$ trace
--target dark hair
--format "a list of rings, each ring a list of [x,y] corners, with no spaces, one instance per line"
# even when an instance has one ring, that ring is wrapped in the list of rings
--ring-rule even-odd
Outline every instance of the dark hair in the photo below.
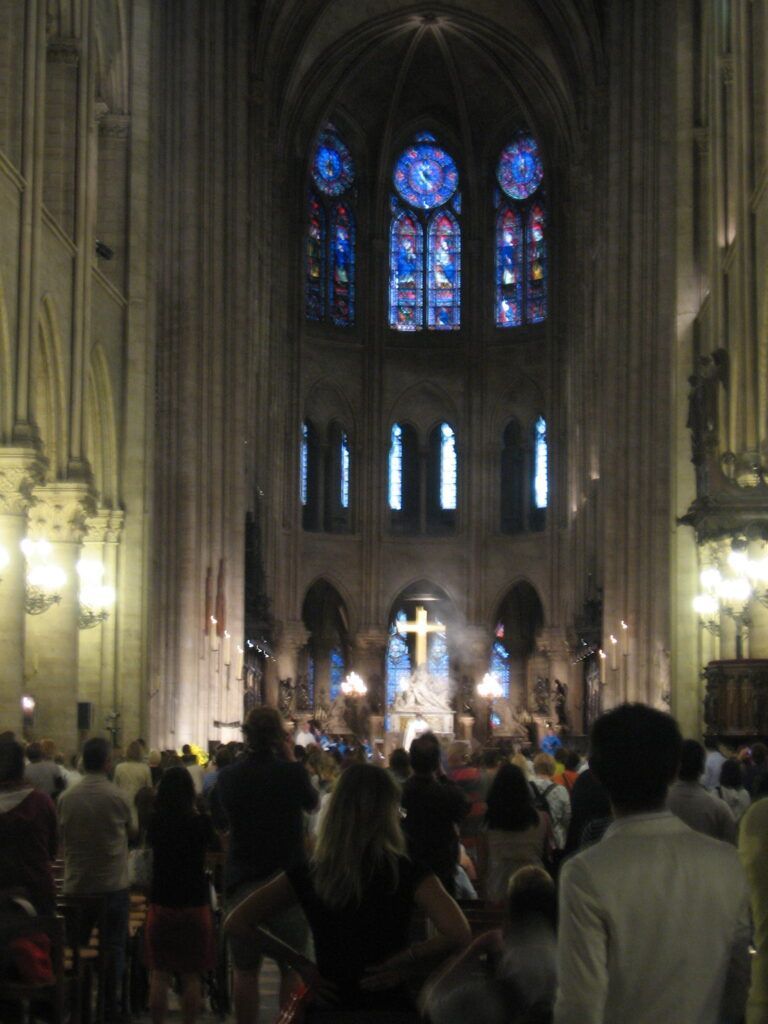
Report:
[[[696,782],[704,771],[705,759],[705,749],[698,741],[691,739],[685,739],[682,744],[680,756],[680,764],[678,774],[681,780],[689,782]]]
[[[188,770],[182,766],[174,766],[167,769],[162,775],[158,787],[153,810],[156,816],[162,821],[174,818],[186,817],[195,811],[195,790],[192,778]]]
[[[541,919],[556,932],[558,920],[557,892],[555,884],[550,875],[542,868],[532,865],[528,865],[517,870],[510,878],[505,913],[505,930],[516,930]]]
[[[29,743],[26,750],[26,756],[31,763],[36,763],[42,760],[42,749],[40,743],[34,740],[33,742]]]
[[[433,732],[429,731],[414,739],[410,747],[409,756],[411,767],[415,773],[424,774],[437,771],[440,764],[440,747],[439,742]]]
[[[723,762],[720,772],[720,785],[729,788],[737,789],[743,787],[743,779],[740,764],[735,758],[730,758]]]
[[[482,751],[480,757],[480,763],[484,768],[492,769],[496,767],[501,759],[501,752],[498,748],[494,747],[492,748],[487,748]]]
[[[579,768],[580,762],[580,757],[577,751],[573,750],[569,750],[562,756],[562,762],[566,770],[575,771]]]
[[[252,709],[249,713],[243,727],[248,746],[254,751],[261,752],[271,751],[276,754],[282,747],[285,741],[285,728],[283,720],[276,708],[265,706],[261,706]]]
[[[521,831],[539,823],[539,817],[534,805],[530,787],[522,771],[515,765],[507,763],[500,767],[494,778],[488,794],[485,821],[489,828],[510,831]]]
[[[768,772],[766,772],[758,775],[753,784],[753,797],[756,799],[768,796]]]
[[[704,745],[707,750],[714,751],[718,750],[718,742],[716,737],[711,735],[704,736]]]
[[[637,812],[657,809],[664,803],[668,787],[675,776],[679,764],[682,739],[677,723],[670,715],[643,704],[623,704],[598,718],[592,728],[590,739],[590,765],[614,804],[620,809]]]
[[[232,764],[234,759],[233,754],[229,746],[225,745],[221,745],[216,751],[214,757],[214,762],[218,770]]]
[[[86,741],[83,747],[82,752],[83,767],[86,772],[96,772],[104,770],[111,754],[111,747],[109,743],[106,739],[99,737],[92,737]]]
[[[402,775],[408,775],[410,768],[410,761],[408,752],[402,747],[398,747],[391,752],[389,759],[389,766],[392,771]]]
[[[752,759],[755,765],[763,765],[768,759],[768,748],[763,742],[757,742],[752,745],[751,752]]]
[[[21,781],[24,775],[24,751],[22,745],[13,739],[0,742],[0,783],[7,783]]]

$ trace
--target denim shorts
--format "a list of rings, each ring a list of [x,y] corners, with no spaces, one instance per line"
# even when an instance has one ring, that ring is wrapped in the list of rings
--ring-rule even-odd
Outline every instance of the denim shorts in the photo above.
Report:
[[[308,922],[300,905],[296,904],[262,922],[264,929],[303,955],[313,959],[313,946]],[[229,940],[230,950],[234,967],[241,971],[256,970],[260,967],[262,955],[255,942],[231,936]],[[270,879],[244,882],[225,897],[225,909],[228,914],[252,893],[263,886]]]

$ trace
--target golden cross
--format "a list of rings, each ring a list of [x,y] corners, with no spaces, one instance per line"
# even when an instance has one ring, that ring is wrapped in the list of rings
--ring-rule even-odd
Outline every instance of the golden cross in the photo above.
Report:
[[[428,624],[427,619],[427,612],[425,608],[420,606],[415,609],[415,621],[397,621],[397,629],[399,633],[415,633],[415,664],[417,668],[427,663],[427,638],[429,633],[444,631],[445,627],[440,623]]]

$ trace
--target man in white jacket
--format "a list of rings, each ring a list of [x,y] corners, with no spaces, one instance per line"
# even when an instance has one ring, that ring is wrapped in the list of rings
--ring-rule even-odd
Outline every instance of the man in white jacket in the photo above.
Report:
[[[677,772],[682,740],[676,722],[669,716],[644,705],[624,705],[599,718],[592,731],[590,765],[609,794],[615,819],[602,840],[564,863],[560,879],[559,982],[554,1024],[659,1024],[673,1021],[688,1024],[722,1024],[739,1021],[743,1016],[749,981],[748,947],[750,932],[747,883],[734,847],[694,831],[664,808],[668,787]]]

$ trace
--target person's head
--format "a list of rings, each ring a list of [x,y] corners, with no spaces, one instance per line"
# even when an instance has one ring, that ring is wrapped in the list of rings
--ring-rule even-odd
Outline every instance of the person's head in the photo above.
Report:
[[[126,760],[134,762],[141,762],[143,755],[143,750],[139,740],[134,740],[128,745],[126,753]]]
[[[569,771],[577,771],[580,765],[581,758],[576,750],[568,750],[562,754],[562,759],[565,769]]]
[[[406,778],[410,773],[410,761],[408,752],[402,747],[393,749],[389,757],[389,767],[399,778]]]
[[[422,734],[412,741],[409,754],[411,768],[415,774],[425,775],[438,771],[440,764],[440,746],[437,737],[430,731]]]
[[[722,764],[720,772],[720,785],[727,788],[737,789],[743,786],[742,770],[738,760],[735,758],[729,758]]]
[[[682,743],[678,773],[679,778],[686,782],[694,782],[698,780],[704,771],[705,759],[705,752],[703,747],[697,740],[687,739]]]
[[[498,766],[502,756],[500,750],[494,746],[483,750],[480,756],[480,766],[489,771],[494,771]]]
[[[306,750],[304,746],[300,744],[295,744],[293,748],[295,760],[303,765],[305,763],[307,758],[307,754]]]
[[[184,744],[182,747],[182,756],[188,756],[192,753],[190,744]]]
[[[554,757],[548,753],[541,752],[536,755],[533,762],[534,771],[536,775],[549,778],[554,776],[556,769],[556,765]]]
[[[162,819],[183,817],[193,813],[195,809],[195,792],[194,783],[188,770],[182,766],[175,766],[166,770],[163,774],[158,785],[154,809],[157,816]]]
[[[461,767],[469,761],[470,750],[469,745],[466,741],[454,741],[447,746],[446,755],[446,761],[448,769],[456,769]]]
[[[623,704],[599,717],[592,727],[590,739],[590,766],[608,794],[612,804],[619,813],[636,813],[657,810],[664,805],[669,785],[674,778],[679,764],[682,739],[677,723],[670,715],[642,704]]]
[[[751,752],[752,760],[755,765],[761,767],[765,766],[768,761],[768,746],[767,746],[761,742],[757,742],[752,745]]]
[[[501,766],[496,773],[488,793],[487,801],[486,822],[489,828],[513,831],[519,831],[538,824],[539,818],[533,803],[531,791],[525,775],[518,766],[508,763]]]
[[[48,738],[45,738],[40,740],[40,747],[43,760],[53,760],[56,753],[56,745],[52,739]]]
[[[516,752],[509,760],[510,763],[517,766],[522,771],[523,775],[527,777],[529,769],[528,761],[522,752]]]
[[[364,763],[352,765],[342,772],[333,790],[319,833],[313,857],[315,888],[321,899],[332,907],[340,907],[361,902],[366,881],[377,867],[390,866],[393,890],[397,884],[397,858],[405,852],[405,844],[400,826],[399,807],[399,788],[389,773],[380,767]]]
[[[527,926],[541,922],[556,932],[558,916],[556,887],[551,877],[543,868],[532,865],[528,865],[517,870],[509,879],[505,916],[504,930],[514,932]]]
[[[85,742],[82,751],[83,768],[85,772],[102,773],[108,772],[111,762],[112,749],[108,741],[100,737],[92,737]]]
[[[285,749],[286,733],[285,723],[276,708],[265,706],[261,706],[252,709],[247,716],[243,729],[248,747],[254,752],[279,754]]]
[[[149,751],[148,758],[148,763],[150,767],[157,768],[161,766],[162,761],[162,757],[160,751],[154,749]]]
[[[214,763],[217,770],[220,770],[232,763],[234,759],[232,752],[229,746],[225,745],[221,745],[217,749],[214,756]]]
[[[42,761],[42,750],[39,742],[35,741],[29,743],[26,749],[26,756],[30,763],[34,764]]]
[[[10,786],[22,782],[24,773],[24,751],[22,745],[14,740],[0,741],[0,785]]]

